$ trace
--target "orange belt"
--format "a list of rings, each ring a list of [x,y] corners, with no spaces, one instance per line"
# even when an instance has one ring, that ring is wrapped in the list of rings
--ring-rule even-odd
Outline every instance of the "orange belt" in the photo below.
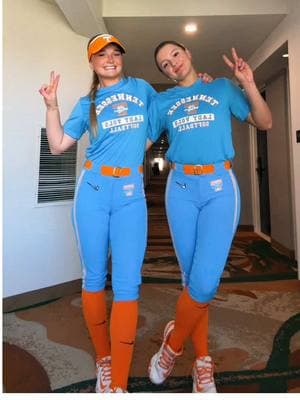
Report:
[[[116,178],[130,176],[132,169],[129,167],[117,167],[102,165],[99,169],[100,174],[105,176],[109,176],[116,177]],[[90,160],[86,160],[84,167],[89,170],[93,168],[93,162]],[[143,167],[141,164],[138,168],[138,173],[143,173]]]
[[[186,164],[182,166],[183,173],[193,175],[211,174],[215,172],[215,168],[214,164],[200,165],[190,165]],[[231,163],[229,160],[225,160],[223,164],[225,169],[230,169],[231,167]],[[176,169],[176,163],[171,163],[171,167],[172,169]]]

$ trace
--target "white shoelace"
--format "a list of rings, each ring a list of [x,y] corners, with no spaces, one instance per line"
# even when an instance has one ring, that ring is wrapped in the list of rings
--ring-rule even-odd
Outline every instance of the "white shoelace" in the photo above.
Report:
[[[204,366],[198,366],[197,364],[195,365],[196,373],[197,384],[200,386],[204,384],[208,384],[213,383],[213,368],[211,363],[207,362],[205,363],[208,365]]]
[[[170,352],[166,344],[162,350],[162,351],[158,361],[159,366],[164,369],[167,370],[174,364],[175,357],[176,356],[171,353]]]
[[[105,357],[97,362],[97,368],[99,368],[99,372],[101,375],[103,383],[108,384],[110,383],[111,379],[111,361],[109,358]]]

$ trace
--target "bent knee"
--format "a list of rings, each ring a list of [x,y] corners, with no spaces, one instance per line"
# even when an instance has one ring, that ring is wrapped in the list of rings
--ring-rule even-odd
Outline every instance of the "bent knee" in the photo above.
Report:
[[[208,286],[199,286],[199,287],[191,285],[189,288],[189,292],[191,297],[196,301],[202,303],[206,303],[211,301],[214,297],[218,287],[218,285]]]
[[[139,285],[137,285],[135,286],[130,287],[119,289],[121,288],[114,288],[113,286],[114,301],[133,301],[138,300],[139,296]]]
[[[87,274],[83,274],[82,281],[82,288],[86,290],[87,291],[96,292],[104,289],[106,284],[106,273],[104,274],[99,274],[85,273]]]

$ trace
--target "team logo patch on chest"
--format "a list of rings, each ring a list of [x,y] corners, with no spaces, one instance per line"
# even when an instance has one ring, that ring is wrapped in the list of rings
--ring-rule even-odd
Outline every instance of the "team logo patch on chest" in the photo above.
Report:
[[[115,113],[119,116],[124,116],[128,115],[128,103],[126,102],[122,102],[120,103],[111,105]]]
[[[196,102],[187,103],[189,104],[184,104],[184,110],[188,115],[192,115],[197,113],[199,106],[199,101],[194,101]]]
[[[218,180],[214,180],[210,182],[210,185],[213,191],[218,192],[223,190],[223,183],[222,179],[216,179]]]

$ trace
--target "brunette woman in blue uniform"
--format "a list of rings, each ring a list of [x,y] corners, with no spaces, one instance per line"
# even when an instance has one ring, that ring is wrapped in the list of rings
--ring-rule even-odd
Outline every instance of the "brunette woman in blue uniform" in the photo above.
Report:
[[[216,79],[208,85],[199,80],[193,66],[191,53],[182,45],[173,41],[166,41],[158,45],[155,51],[155,59],[158,69],[169,78],[177,82],[177,86],[156,95],[152,102],[148,118],[152,127],[151,141],[155,142],[163,131],[167,131],[169,146],[166,156],[171,164],[165,195],[167,215],[174,247],[182,273],[183,288],[176,305],[175,320],[170,321],[165,327],[163,342],[159,350],[151,359],[149,367],[149,377],[154,384],[161,384],[172,371],[176,358],[182,354],[186,338],[191,337],[195,351],[195,361],[193,367],[193,392],[216,392],[213,374],[213,363],[208,351],[208,305],[216,292],[239,220],[240,208],[240,198],[238,184],[232,169],[232,161],[234,154],[231,132],[231,117],[246,121],[262,130],[270,129],[272,122],[270,110],[258,91],[249,65],[232,48],[232,61],[223,55],[225,62],[233,72],[235,77],[243,90],[226,78]]]

